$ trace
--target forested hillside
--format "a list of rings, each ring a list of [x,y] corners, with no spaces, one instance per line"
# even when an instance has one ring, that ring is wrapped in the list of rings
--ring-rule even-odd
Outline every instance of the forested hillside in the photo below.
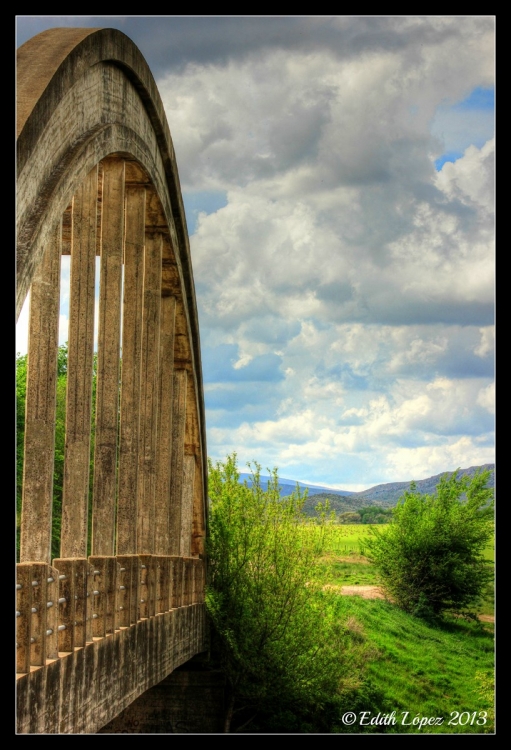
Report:
[[[353,493],[346,497],[341,497],[337,494],[325,492],[308,497],[305,504],[304,509],[307,515],[314,515],[317,503],[329,500],[330,508],[337,514],[348,512],[357,512],[369,506],[380,506],[384,508],[394,507],[399,499],[405,491],[409,490],[413,480],[406,482],[398,482],[378,485],[358,493]],[[421,494],[433,494],[442,476],[451,476],[454,472],[446,472],[415,482],[416,490]],[[495,488],[495,464],[485,464],[478,466],[473,466],[459,471],[458,476],[464,476],[473,477],[477,471],[490,470],[490,477],[487,487]]]

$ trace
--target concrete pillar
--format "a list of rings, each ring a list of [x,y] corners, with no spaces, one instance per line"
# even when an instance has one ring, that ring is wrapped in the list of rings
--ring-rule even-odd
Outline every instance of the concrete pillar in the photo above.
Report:
[[[142,334],[143,282],[145,231],[145,210],[146,192],[143,187],[126,186],[126,216],[122,347],[119,464],[119,480],[117,518],[117,555],[136,554],[137,511],[140,377]]]
[[[61,238],[61,223],[59,222],[47,247],[31,287],[29,326],[28,365],[26,392],[25,453],[23,483],[20,552],[20,562],[29,561],[51,562],[51,544],[56,398],[59,309]]]
[[[158,420],[161,291],[162,265],[162,233],[147,233],[146,237],[144,271],[144,291],[142,332],[142,349],[140,407],[139,447],[137,532],[137,553],[142,554],[152,554],[154,550],[155,526],[155,501],[157,453],[159,427]]]
[[[203,485],[202,462],[198,454],[195,466],[194,496],[193,505],[192,533],[191,550],[191,555],[194,556],[204,555],[205,551],[205,539],[206,535]]]
[[[98,170],[96,166],[80,186],[73,199],[72,217],[68,352],[67,389],[66,394],[66,433],[61,536],[61,557],[87,557],[87,531],[89,483],[94,325],[94,300],[97,214]]]
[[[181,369],[174,372],[173,381],[173,408],[172,441],[171,484],[169,513],[170,555],[180,555],[181,535],[181,515],[183,491],[184,456],[184,444],[186,420],[187,370]]]
[[[172,435],[174,344],[176,301],[173,296],[164,296],[161,301],[160,363],[159,404],[160,423],[159,428],[159,439],[157,449],[157,467],[155,501],[155,546],[154,553],[158,555],[168,555],[170,547],[169,520],[170,487],[171,483]]]
[[[184,455],[183,487],[182,498],[181,529],[180,554],[187,557],[191,556],[192,521],[193,515],[194,486],[195,474],[195,455]]]
[[[114,543],[117,464],[117,438],[118,428],[121,296],[124,229],[124,160],[106,159],[103,163],[103,187],[101,257],[99,312],[98,353],[96,395],[96,418],[94,464],[92,531],[92,555],[114,555]]]

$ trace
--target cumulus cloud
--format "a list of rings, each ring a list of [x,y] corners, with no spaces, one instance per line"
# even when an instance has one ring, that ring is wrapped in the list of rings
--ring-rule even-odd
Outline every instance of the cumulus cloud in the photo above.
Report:
[[[236,449],[241,461],[255,459],[295,478],[351,488],[411,479],[493,460],[494,148],[491,107],[480,105],[478,92],[492,90],[494,69],[494,18],[487,16],[331,17],[307,18],[124,18],[117,26],[134,39],[155,71],[175,146],[191,234],[190,240],[201,328],[209,452],[216,460]]]

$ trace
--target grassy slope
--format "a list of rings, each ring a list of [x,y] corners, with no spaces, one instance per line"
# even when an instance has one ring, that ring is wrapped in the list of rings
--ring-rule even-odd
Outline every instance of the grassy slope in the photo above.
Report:
[[[371,711],[371,717],[396,711],[396,725],[353,727],[338,726],[337,731],[420,733],[479,733],[491,730],[491,719],[484,725],[476,725],[479,713],[470,727],[473,711],[491,711],[491,697],[483,689],[481,679],[492,677],[494,666],[493,627],[451,618],[439,625],[432,625],[407,614],[389,602],[341,596],[330,598],[341,620],[350,622],[359,628],[374,650],[373,658],[368,662],[366,683],[362,690],[350,697],[345,705],[346,711]],[[320,574],[322,582],[336,588],[348,584],[374,584],[378,582],[375,569],[360,556],[360,542],[370,531],[368,526],[338,526],[332,533]],[[416,717],[442,717],[444,723],[420,729],[402,724],[404,710],[409,712],[407,722]],[[493,615],[493,591],[488,594],[479,610]],[[448,724],[449,720],[456,721],[455,710],[463,714],[462,721],[469,719],[468,725]],[[488,550],[488,559],[493,559],[493,544]]]
[[[489,676],[493,675],[494,653],[493,635],[487,627],[461,620],[448,620],[440,626],[428,624],[401,611],[396,606],[382,600],[364,600],[358,597],[337,597],[338,617],[356,622],[367,639],[377,652],[367,665],[366,685],[346,703],[346,710],[372,712],[370,716],[395,711],[398,721],[396,726],[364,727],[363,731],[414,733],[478,733],[490,730],[490,723],[484,726],[471,726],[447,725],[453,711],[466,712],[487,711],[491,708],[488,698],[484,696],[478,674]],[[403,726],[401,722],[403,711],[410,711],[408,722],[417,715],[444,718],[443,724],[419,730],[413,726]],[[344,733],[345,729],[341,724],[336,730]]]

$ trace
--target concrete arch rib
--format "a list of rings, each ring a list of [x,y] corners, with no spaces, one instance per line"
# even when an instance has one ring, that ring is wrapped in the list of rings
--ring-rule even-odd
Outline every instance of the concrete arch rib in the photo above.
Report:
[[[148,118],[162,163],[161,181],[166,183],[167,196],[160,195],[170,228],[174,224],[178,242],[178,250],[189,304],[193,302],[193,284],[184,211],[174,150],[161,99],[149,67],[133,42],[121,32],[113,29],[86,29],[60,28],[48,30],[27,41],[18,51],[17,114],[18,147],[17,162],[19,191],[18,204],[18,313],[22,305],[39,258],[41,241],[49,222],[42,219],[51,209],[51,199],[71,160],[75,170],[81,168],[80,161],[92,158],[86,151],[95,132],[91,132],[90,119],[77,117],[71,122],[63,104],[73,92],[73,102],[85,112],[90,109],[90,94],[88,86],[97,65],[105,71],[116,66],[137,93],[137,101],[123,87],[120,101],[105,89],[100,110],[93,112],[96,133],[102,130],[102,137],[97,139],[98,160],[119,150],[117,141],[109,139],[108,125],[113,125],[130,130],[143,142],[147,140],[147,130],[141,132],[139,118],[142,113]],[[39,153],[41,139],[57,116],[61,128],[52,161],[48,164],[48,157]],[[151,165],[141,161],[153,180]]]
[[[112,29],[57,28],[48,30],[27,41],[18,51],[17,68],[17,234],[17,316],[20,311],[47,243],[76,190],[90,170],[103,159],[113,154],[134,160],[142,166],[158,196],[174,254],[190,349],[190,367],[195,385],[200,436],[204,485],[207,480],[205,428],[198,319],[187,230],[176,159],[162,102],[150,69],[136,45],[123,33]]]

